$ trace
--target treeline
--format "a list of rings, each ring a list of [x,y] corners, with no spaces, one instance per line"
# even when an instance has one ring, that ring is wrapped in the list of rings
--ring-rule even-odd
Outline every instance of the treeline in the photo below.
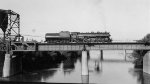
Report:
[[[132,55],[135,59],[134,63],[136,68],[142,68],[143,66],[143,59],[144,55],[149,51],[147,50],[134,50],[132,54]],[[145,43],[145,46],[149,45],[150,41],[150,34],[147,34],[145,37],[140,40],[136,41],[139,43]]]

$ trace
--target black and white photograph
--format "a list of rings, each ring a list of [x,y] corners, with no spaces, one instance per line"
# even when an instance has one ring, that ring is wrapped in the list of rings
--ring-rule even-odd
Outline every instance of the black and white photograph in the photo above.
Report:
[[[42,84],[63,83],[92,84],[90,83],[99,84],[150,84],[150,0],[0,0],[0,84]]]

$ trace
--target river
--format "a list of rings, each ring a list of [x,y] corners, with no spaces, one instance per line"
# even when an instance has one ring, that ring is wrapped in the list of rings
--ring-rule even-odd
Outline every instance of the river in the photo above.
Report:
[[[126,58],[125,55],[125,51],[123,50],[114,50],[116,51],[108,50],[104,50],[103,53],[103,60],[100,60],[100,51],[90,51],[88,59],[89,75],[90,76],[82,76],[81,73],[81,57],[75,58],[69,58],[69,57],[65,60],[58,64],[58,67],[40,70],[38,71],[34,71],[29,73],[19,74],[8,78],[5,80],[13,81],[32,82],[38,82],[57,83],[89,83],[108,84],[149,84],[149,82],[150,76],[144,73],[143,73],[142,69],[135,69],[132,60],[131,55],[132,51],[126,51]]]

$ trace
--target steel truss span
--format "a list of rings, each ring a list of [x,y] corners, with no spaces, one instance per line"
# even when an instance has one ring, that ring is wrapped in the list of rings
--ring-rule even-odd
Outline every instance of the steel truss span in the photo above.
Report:
[[[12,51],[75,51],[90,50],[150,50],[150,45],[145,45],[145,43],[141,43],[129,42],[123,42],[125,43],[118,42],[112,43],[114,42],[110,43],[60,43],[62,44],[58,43],[53,44],[49,43],[44,43],[28,42],[12,42],[11,45]]]

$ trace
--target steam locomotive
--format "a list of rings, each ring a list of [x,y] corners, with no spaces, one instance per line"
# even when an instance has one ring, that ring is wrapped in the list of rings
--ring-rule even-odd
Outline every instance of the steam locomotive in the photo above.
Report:
[[[62,31],[58,33],[46,33],[45,36],[45,42],[50,43],[103,43],[112,42],[112,39],[109,37],[111,36],[109,32],[87,32],[85,33],[77,32]]]

